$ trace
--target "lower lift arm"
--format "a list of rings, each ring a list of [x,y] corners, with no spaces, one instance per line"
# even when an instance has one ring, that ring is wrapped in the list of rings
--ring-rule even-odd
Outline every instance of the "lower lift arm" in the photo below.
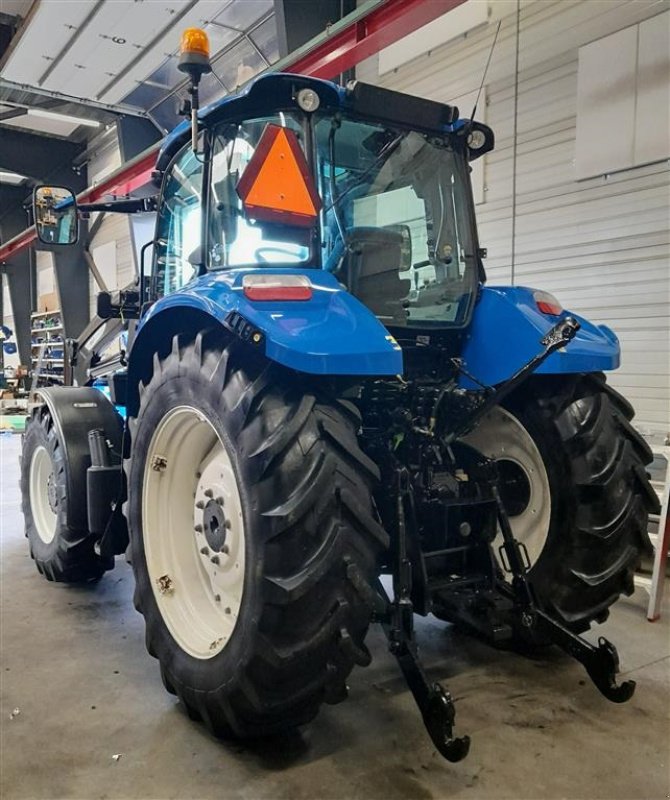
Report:
[[[515,539],[496,482],[493,489],[499,524],[503,538],[503,544],[500,549],[501,559],[513,576],[512,585],[516,611],[520,617],[521,625],[529,631],[534,631],[551,642],[582,663],[594,684],[607,699],[616,703],[626,702],[632,697],[636,684],[632,679],[617,685],[616,676],[619,666],[619,658],[615,646],[602,636],[596,646],[574,633],[537,606],[531,586],[526,577],[528,570],[528,559],[524,546]],[[495,464],[491,463],[492,470],[496,469]]]

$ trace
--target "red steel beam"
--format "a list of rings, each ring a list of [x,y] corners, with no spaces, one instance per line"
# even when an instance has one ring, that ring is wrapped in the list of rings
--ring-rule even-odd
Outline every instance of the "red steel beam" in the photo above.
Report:
[[[282,62],[282,68],[292,72],[322,78],[333,78],[459,5],[466,0],[387,0],[383,4],[374,8],[366,16],[351,23],[321,41],[305,53],[301,51],[294,61]],[[100,183],[83,191],[77,198],[82,202],[95,202],[109,195],[126,196],[149,185],[159,149],[159,143],[113,173]],[[32,226],[0,246],[0,265],[37,239],[35,227]]]
[[[466,0],[387,0],[384,4],[372,10],[368,15],[346,27],[303,56],[291,67],[291,71],[320,78],[333,78],[421,27],[428,24],[464,2]]]

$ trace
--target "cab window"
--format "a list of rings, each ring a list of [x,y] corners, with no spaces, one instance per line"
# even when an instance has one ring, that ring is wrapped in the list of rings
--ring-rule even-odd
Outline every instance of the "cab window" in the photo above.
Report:
[[[255,266],[290,265],[304,263],[310,258],[310,231],[292,226],[263,223],[248,217],[235,188],[249,163],[268,124],[278,125],[293,131],[304,150],[304,132],[299,118],[287,112],[281,112],[272,116],[248,120],[238,125],[226,124],[214,130],[211,193],[209,215],[209,240],[207,263],[209,269],[222,269],[243,266]]]
[[[201,239],[203,164],[192,151],[190,145],[177,157],[164,184],[157,226],[157,240],[152,278],[153,297],[161,297],[180,289],[195,276],[199,259],[199,247]]]

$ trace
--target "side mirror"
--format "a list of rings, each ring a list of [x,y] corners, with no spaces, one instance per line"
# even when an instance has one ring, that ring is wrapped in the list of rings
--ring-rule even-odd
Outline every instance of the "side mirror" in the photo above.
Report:
[[[44,244],[57,245],[71,245],[77,242],[78,236],[78,223],[76,199],[73,193],[67,188],[58,186],[37,186],[33,194],[33,210],[38,239]]]

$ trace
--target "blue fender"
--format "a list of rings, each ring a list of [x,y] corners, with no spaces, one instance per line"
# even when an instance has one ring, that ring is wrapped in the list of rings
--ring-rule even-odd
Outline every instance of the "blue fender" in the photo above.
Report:
[[[181,289],[157,301],[143,318],[137,334],[140,338],[143,326],[168,309],[189,308],[203,311],[223,324],[231,313],[236,312],[264,335],[262,344],[269,359],[295,370],[318,375],[360,375],[379,376],[403,374],[402,348],[368,309],[342,287],[334,276],[322,270],[263,269],[263,274],[294,274],[308,277],[312,285],[313,297],[306,301],[251,301],[243,294],[242,279],[246,274],[257,273],[256,269],[242,268],[209,273],[192,281]]]
[[[534,289],[523,287],[482,287],[464,343],[462,357],[466,370],[487,386],[498,384],[512,375],[543,348],[539,341],[556,323],[561,317],[543,314],[539,311],[533,296]],[[537,374],[564,374],[614,370],[620,364],[620,346],[616,336],[609,327],[596,325],[574,313],[564,310],[561,315],[576,317],[582,328],[568,345],[550,356],[537,370]],[[477,386],[464,375],[459,382],[462,388],[471,389]]]

